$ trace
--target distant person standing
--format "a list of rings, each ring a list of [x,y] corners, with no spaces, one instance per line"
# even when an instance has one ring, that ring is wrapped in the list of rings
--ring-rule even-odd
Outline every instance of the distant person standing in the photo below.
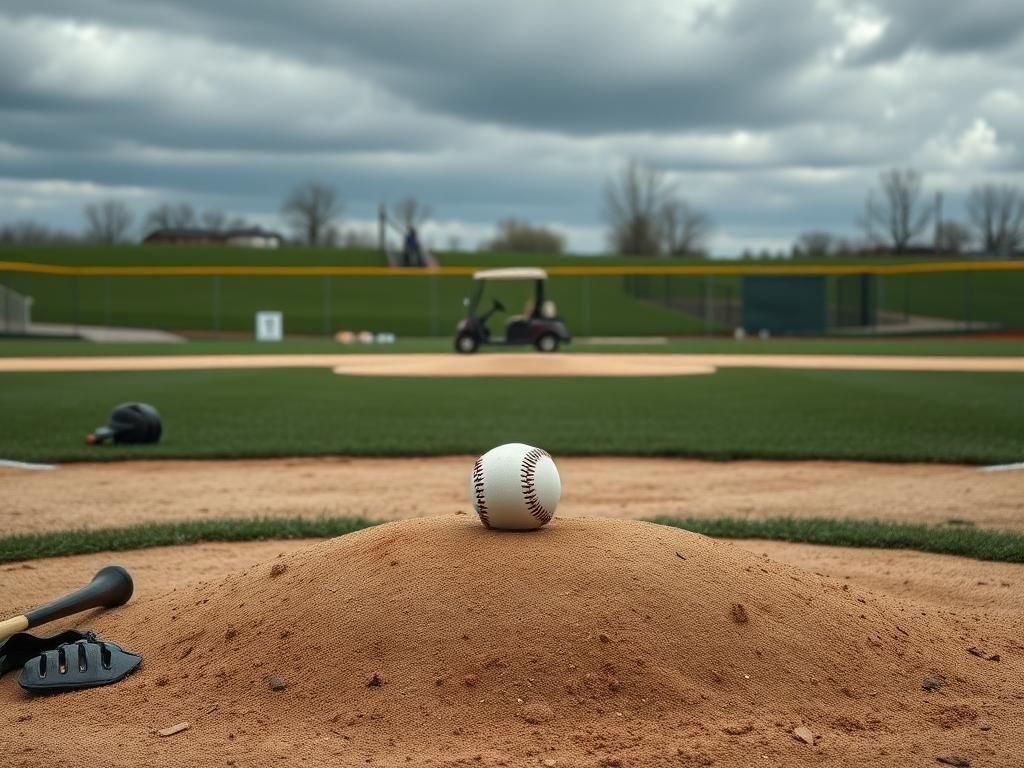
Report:
[[[404,240],[402,260],[403,266],[423,266],[423,258],[417,232],[415,227],[410,225],[407,229]]]

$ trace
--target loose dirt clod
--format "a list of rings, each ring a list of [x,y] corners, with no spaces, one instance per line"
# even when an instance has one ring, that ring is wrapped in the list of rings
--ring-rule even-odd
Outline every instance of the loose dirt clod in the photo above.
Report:
[[[287,687],[287,683],[279,677],[275,675],[268,675],[267,681],[272,691],[284,691]]]
[[[384,684],[384,680],[382,676],[377,672],[373,672],[367,680],[366,685],[368,687],[380,687]]]
[[[161,737],[168,737],[184,731],[190,729],[190,723],[186,722],[183,722],[176,724],[157,731],[157,734]]]
[[[936,675],[934,676],[930,676],[924,679],[921,686],[923,690],[930,691],[938,690],[944,685],[946,681],[944,677],[940,675]]]
[[[287,571],[287,565],[283,563],[278,563],[273,565],[270,571],[271,577],[276,577],[281,575]]]
[[[741,724],[729,724],[721,728],[723,732],[729,735],[744,735],[753,731],[754,729],[753,725],[748,723]]]
[[[730,612],[733,621],[739,624],[744,624],[748,622],[749,618],[745,607],[739,603],[733,603]]]

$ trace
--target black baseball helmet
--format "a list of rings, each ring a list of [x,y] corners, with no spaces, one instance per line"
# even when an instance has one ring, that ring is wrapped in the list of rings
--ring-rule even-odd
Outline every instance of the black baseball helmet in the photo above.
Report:
[[[153,406],[145,403],[134,402],[120,404],[113,409],[108,426],[98,428],[94,433],[87,436],[87,443],[96,444],[112,441],[116,443],[155,443],[159,441],[162,433],[162,422],[159,414]]]

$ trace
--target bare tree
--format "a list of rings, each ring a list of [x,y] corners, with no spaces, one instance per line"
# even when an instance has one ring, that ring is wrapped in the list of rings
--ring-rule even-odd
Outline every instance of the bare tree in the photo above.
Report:
[[[391,216],[402,229],[418,228],[430,218],[432,214],[431,208],[412,197],[406,197],[391,207]]]
[[[1024,193],[1020,188],[1007,185],[988,184],[972,188],[967,200],[967,210],[970,223],[976,234],[984,251],[989,255],[1009,256],[1024,246]]]
[[[661,244],[659,217],[667,199],[671,196],[672,191],[661,170],[630,161],[617,179],[608,182],[605,189],[604,215],[609,227],[609,243],[615,252],[627,255],[658,255]]]
[[[119,200],[109,199],[96,203],[91,203],[85,206],[84,212],[87,222],[86,239],[96,242],[113,244],[123,240],[132,224],[133,216],[126,204]]]
[[[708,238],[712,229],[711,219],[708,215],[693,208],[683,200],[673,197],[662,203],[659,217],[660,233],[665,253],[670,256],[705,255]]]
[[[194,228],[197,223],[195,211],[190,204],[183,202],[175,204],[164,203],[148,212],[145,218],[144,227],[147,233],[162,229],[185,229]]]
[[[498,223],[497,228],[498,232],[496,237],[487,244],[487,250],[494,252],[529,253],[542,253],[559,254],[564,251],[565,239],[561,234],[545,227],[532,225],[525,221],[509,218]]]
[[[300,239],[310,246],[322,245],[335,220],[340,217],[343,207],[334,188],[322,183],[309,181],[303,184],[293,190],[283,204],[282,211],[289,225]]]
[[[799,235],[793,249],[794,256],[830,257],[839,249],[838,239],[829,232],[817,230],[805,232]]]
[[[972,239],[971,229],[966,225],[957,221],[945,220],[936,229],[936,248],[940,253],[959,254],[966,250]]]
[[[207,209],[202,213],[200,219],[204,229],[214,232],[221,232],[227,230],[228,218],[226,213],[219,209]]]
[[[925,231],[932,217],[932,208],[923,200],[922,175],[914,169],[891,169],[881,173],[879,177],[880,194],[869,192],[862,224],[870,241],[890,246],[895,252],[902,252]]]
[[[20,220],[0,225],[0,243],[7,244],[52,244],[77,242],[79,238],[72,234],[59,230],[53,229],[46,225],[30,220]]]

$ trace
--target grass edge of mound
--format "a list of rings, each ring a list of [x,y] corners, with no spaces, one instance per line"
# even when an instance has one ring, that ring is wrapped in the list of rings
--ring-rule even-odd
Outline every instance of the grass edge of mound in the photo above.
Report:
[[[756,520],[729,518],[677,518],[660,516],[646,520],[651,523],[680,528],[716,538],[773,540],[834,546],[911,550],[928,553],[960,556],[987,561],[1024,563],[1024,534],[994,530],[874,521],[779,517]],[[209,542],[236,542],[335,537],[376,525],[386,521],[352,517],[290,518],[262,517],[258,518],[150,523],[127,527],[19,534],[0,537],[0,564],[53,557],[123,551]]]

